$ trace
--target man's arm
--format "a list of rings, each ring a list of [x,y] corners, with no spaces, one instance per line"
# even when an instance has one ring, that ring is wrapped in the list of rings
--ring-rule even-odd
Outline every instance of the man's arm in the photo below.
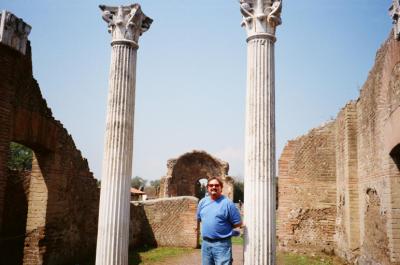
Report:
[[[241,221],[240,223],[235,224],[234,223],[233,228],[240,228],[244,225],[243,224]]]

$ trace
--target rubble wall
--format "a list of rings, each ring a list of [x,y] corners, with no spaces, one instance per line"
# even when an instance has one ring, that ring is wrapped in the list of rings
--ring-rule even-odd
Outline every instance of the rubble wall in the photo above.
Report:
[[[335,120],[329,123],[332,128],[332,153],[317,155],[316,132],[324,130],[326,126],[311,130],[308,134],[288,143],[281,156],[279,166],[279,186],[278,233],[280,247],[294,246],[298,249],[307,245],[317,245],[321,243],[319,239],[313,240],[309,243],[298,238],[292,223],[301,223],[304,219],[299,211],[305,207],[304,199],[309,197],[307,209],[320,209],[321,182],[314,182],[316,172],[322,172],[332,157],[335,165],[330,168],[334,170],[324,185],[333,184],[336,193],[334,217],[335,223],[334,232],[329,228],[321,241],[326,243],[333,238],[334,252],[348,261],[360,264],[400,264],[400,67],[400,42],[390,37],[377,52],[375,63],[356,101],[351,101],[340,111]],[[314,157],[311,162],[303,158]],[[308,230],[303,229],[301,234],[307,234]],[[293,170],[300,167],[301,171]]]
[[[0,44],[0,124],[0,237],[6,239],[6,228],[3,224],[9,224],[12,217],[5,214],[5,202],[8,195],[14,189],[7,190],[9,149],[11,141],[20,143],[32,149],[34,154],[30,179],[27,206],[23,264],[74,264],[81,263],[89,257],[93,256],[95,249],[97,229],[98,201],[99,194],[96,181],[89,169],[87,161],[82,157],[81,152],[77,149],[71,136],[59,121],[55,120],[51,112],[41,94],[40,89],[32,74],[31,52],[29,44],[25,56],[6,46]],[[6,253],[0,253],[0,263],[9,264]],[[0,252],[6,251],[5,247],[0,247]],[[8,244],[3,239],[1,244]]]
[[[165,198],[131,203],[130,241],[130,247],[136,247],[145,245],[154,246],[184,247],[195,248],[198,246],[198,226],[196,216],[196,212],[198,201],[197,197],[185,196],[180,197]]]
[[[279,174],[278,183],[279,189],[278,193],[279,201],[279,206],[277,212],[277,233],[279,241],[279,249],[288,250],[306,248],[329,252],[333,250],[336,211],[335,138],[335,123],[331,122],[318,128],[312,130],[308,135],[300,137],[295,140],[289,141],[285,147],[279,160]]]

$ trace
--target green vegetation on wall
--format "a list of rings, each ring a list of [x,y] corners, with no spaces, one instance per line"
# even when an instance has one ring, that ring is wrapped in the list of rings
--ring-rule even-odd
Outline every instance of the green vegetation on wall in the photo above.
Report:
[[[10,158],[8,162],[8,168],[12,170],[16,170],[20,171],[25,170],[31,170],[32,166],[32,157],[33,153],[31,149],[23,145],[14,142],[10,142]]]

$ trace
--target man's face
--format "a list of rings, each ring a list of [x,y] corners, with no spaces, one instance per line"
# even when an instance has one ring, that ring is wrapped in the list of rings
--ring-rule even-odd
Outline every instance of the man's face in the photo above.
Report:
[[[208,192],[210,195],[210,196],[218,198],[222,193],[222,188],[218,181],[214,179],[210,181],[207,186],[208,186]]]

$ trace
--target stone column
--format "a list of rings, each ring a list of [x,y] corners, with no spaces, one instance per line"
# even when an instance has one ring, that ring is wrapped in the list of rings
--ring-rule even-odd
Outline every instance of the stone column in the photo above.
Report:
[[[7,45],[25,55],[28,38],[28,36],[31,30],[31,26],[25,23],[22,19],[18,18],[13,14],[5,10],[0,13],[0,43]]]
[[[393,0],[393,2],[390,8],[389,9],[389,14],[393,20],[393,31],[394,37],[396,40],[400,40],[400,1],[398,0]]]
[[[275,237],[276,233],[275,222],[276,195],[275,144],[275,88],[274,57],[275,29],[281,22],[280,15],[282,7],[282,1],[264,0],[240,0],[240,6],[243,17],[242,26],[247,30],[247,57],[247,87],[246,110],[245,157],[244,196],[244,220],[245,226],[244,265],[275,265]]]
[[[109,86],[105,142],[101,184],[96,260],[96,265],[128,265],[128,257],[129,228],[130,214],[130,182],[132,170],[133,136],[134,103],[135,95],[136,63],[139,36],[150,27],[153,20],[144,15],[139,4],[135,4],[128,6],[113,7],[100,5],[103,18],[108,24],[108,30],[112,35],[112,52],[109,79]]]

